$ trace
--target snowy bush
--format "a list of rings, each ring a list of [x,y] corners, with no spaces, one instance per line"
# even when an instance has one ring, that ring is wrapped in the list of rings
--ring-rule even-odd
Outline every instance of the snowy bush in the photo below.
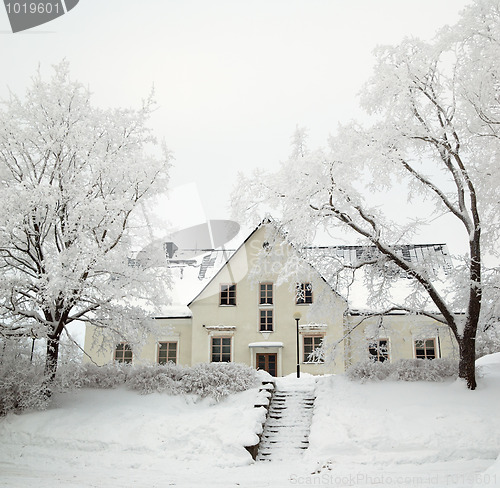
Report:
[[[185,393],[191,393],[203,397],[210,396],[218,400],[232,393],[243,391],[256,386],[258,383],[258,376],[255,370],[248,366],[237,363],[202,363],[188,369],[181,381],[182,389]]]
[[[253,368],[237,363],[220,363],[202,364],[192,367],[184,367],[169,363],[165,365],[133,365],[114,363],[101,366],[70,361],[59,366],[55,382],[51,387],[51,392],[62,392],[77,388],[97,388],[110,389],[123,385],[142,394],[149,394],[155,392],[162,392],[170,394],[191,394],[201,397],[211,397],[218,401],[228,395],[254,387],[259,383],[258,373]],[[12,353],[0,356],[0,416],[10,412],[19,412],[29,409],[46,409],[50,399],[44,381],[43,368],[43,360],[35,358],[31,362],[29,352],[16,346]]]
[[[182,392],[180,379],[186,374],[186,369],[171,363],[163,365],[153,365],[135,366],[130,369],[126,383],[129,388],[139,391],[142,394],[147,394],[155,392],[165,392],[171,394],[177,394]]]
[[[45,392],[43,369],[43,362],[36,357],[30,358],[29,348],[25,347],[21,342],[13,341],[9,341],[9,344],[3,343],[3,350],[0,359],[0,416],[6,415],[9,412],[18,412],[35,409],[39,410],[47,407],[49,400]]]
[[[210,396],[218,400],[232,393],[248,389],[258,384],[258,376],[255,370],[247,366],[236,363],[220,363],[202,364],[192,367],[184,367],[170,363],[163,365],[133,365],[113,363],[103,366],[97,366],[93,364],[87,364],[76,367],[72,364],[61,367],[58,373],[57,384],[60,390],[85,387],[94,388],[114,388],[121,385],[144,394],[156,392],[163,392],[171,394],[192,394],[202,397]]]
[[[407,381],[441,381],[447,378],[458,377],[458,361],[450,359],[436,359],[432,360],[412,359],[401,359],[392,363],[384,362],[382,363],[369,360],[362,361],[350,367],[346,373],[347,377],[351,380],[381,380],[385,379]]]
[[[360,380],[364,381],[369,380],[381,380],[386,379],[389,373],[388,366],[388,362],[375,362],[369,359],[365,359],[349,367],[346,372],[346,376],[351,380]]]
[[[81,366],[81,378],[78,380],[79,384],[75,384],[76,387],[99,388],[109,389],[122,385],[126,382],[129,372],[132,366],[115,362],[102,366],[98,366],[94,364],[88,363]]]

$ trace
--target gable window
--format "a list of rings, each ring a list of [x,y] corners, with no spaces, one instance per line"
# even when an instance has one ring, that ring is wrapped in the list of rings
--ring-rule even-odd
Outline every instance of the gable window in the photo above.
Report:
[[[296,288],[296,304],[312,304],[313,302],[312,287],[312,283],[297,283]]]
[[[265,332],[272,332],[273,330],[273,310],[271,309],[264,309],[260,310],[260,331]]]
[[[273,283],[261,283],[260,285],[260,289],[259,304],[264,305],[272,305],[273,303]]]
[[[211,362],[231,362],[231,337],[211,337]]]
[[[415,357],[418,359],[436,359],[436,348],[435,339],[426,339],[424,340],[415,340]]]
[[[376,362],[383,362],[390,359],[389,358],[388,339],[380,339],[369,344],[369,351],[370,359]]]
[[[303,336],[303,363],[309,363],[313,362],[315,363],[324,362],[323,358],[316,356],[317,355],[312,356],[316,350],[320,348],[322,344],[324,336],[322,335],[315,335],[311,336]]]
[[[236,306],[236,284],[220,284],[220,305],[232,306]]]
[[[119,343],[116,347],[114,356],[114,360],[120,363],[132,363],[133,355],[132,349],[131,348],[128,344],[124,343]]]
[[[158,364],[166,364],[170,362],[176,364],[177,362],[177,342],[160,342],[158,349]]]

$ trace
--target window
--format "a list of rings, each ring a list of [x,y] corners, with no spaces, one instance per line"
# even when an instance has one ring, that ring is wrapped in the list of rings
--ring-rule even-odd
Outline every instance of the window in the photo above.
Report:
[[[166,364],[170,362],[177,364],[177,342],[160,342],[158,349],[158,364]]]
[[[273,310],[271,309],[262,309],[264,310],[260,310],[260,331],[265,332],[272,332],[273,330]]]
[[[211,362],[231,362],[231,337],[212,337],[211,344]]]
[[[236,284],[221,284],[220,289],[220,305],[225,305],[236,306]]]
[[[415,357],[418,359],[436,359],[436,354],[435,339],[426,339],[424,340],[415,340]]]
[[[370,358],[374,361],[383,362],[390,359],[389,358],[388,339],[380,339],[369,344],[369,350]]]
[[[321,347],[324,336],[317,335],[313,336],[303,336],[303,363],[316,362],[324,362],[323,358],[315,356],[310,357],[317,349]]]
[[[296,288],[296,304],[313,304],[312,287],[311,283],[297,283]]]
[[[132,349],[131,348],[128,344],[124,343],[120,343],[116,345],[114,360],[120,363],[132,363],[133,355]]]
[[[261,283],[260,286],[260,291],[259,304],[264,305],[272,305],[273,303],[273,283]]]

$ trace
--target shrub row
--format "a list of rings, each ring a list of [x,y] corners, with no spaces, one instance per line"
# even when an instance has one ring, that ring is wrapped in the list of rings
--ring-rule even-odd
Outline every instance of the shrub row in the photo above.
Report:
[[[93,364],[68,363],[59,367],[55,385],[51,388],[60,391],[66,391],[77,388],[113,388],[123,385],[142,394],[157,392],[164,392],[170,394],[191,394],[201,397],[211,397],[218,401],[228,395],[257,386],[258,382],[257,372],[253,368],[237,363],[220,363],[200,364],[193,367],[184,367],[172,364],[162,365],[124,365],[115,363],[99,367]],[[38,410],[46,408],[49,402],[44,387],[43,367],[26,361],[0,363],[0,416],[10,412],[17,412],[34,409]]]
[[[422,381],[442,381],[448,378],[456,378],[458,375],[458,361],[450,359],[436,359],[432,360],[412,359],[402,359],[398,360],[393,363],[385,362],[377,362],[367,359],[350,367],[346,372],[346,376],[351,380],[383,380]]]

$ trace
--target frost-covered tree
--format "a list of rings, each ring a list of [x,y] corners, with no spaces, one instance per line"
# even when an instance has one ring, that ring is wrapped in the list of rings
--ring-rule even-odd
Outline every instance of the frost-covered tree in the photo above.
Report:
[[[74,321],[93,324],[114,340],[138,341],[153,329],[153,321],[148,319],[147,306],[164,301],[165,288],[160,269],[143,269],[129,265],[131,238],[129,223],[134,210],[143,199],[157,191],[163,191],[167,182],[170,156],[164,147],[154,155],[156,140],[146,125],[155,103],[150,96],[139,109],[102,109],[91,105],[89,89],[70,79],[68,63],[63,62],[54,67],[52,79],[44,80],[39,71],[23,99],[13,94],[1,104],[0,121],[0,334],[4,337],[33,337],[46,339],[46,374],[49,381],[55,377],[61,333]]]
[[[475,340],[482,313],[483,295],[492,303],[499,286],[495,284],[495,270],[485,268],[484,254],[498,259],[500,155],[500,0],[477,0],[464,10],[458,25],[442,29],[431,43],[409,38],[394,47],[380,47],[376,52],[376,63],[372,77],[363,89],[360,101],[368,114],[368,122],[340,126],[325,148],[307,151],[302,130],[295,134],[292,155],[275,175],[259,171],[251,179],[243,179],[236,193],[240,208],[258,213],[264,208],[279,214],[290,240],[299,246],[309,242],[317,228],[347,228],[378,252],[355,264],[359,269],[377,263],[379,271],[367,279],[372,300],[388,310],[397,308],[432,317],[448,325],[459,345],[460,375],[471,389],[475,389]],[[410,243],[420,228],[431,219],[421,211],[431,201],[434,217],[446,214],[456,221],[463,233],[452,238],[462,240],[467,253],[457,257],[458,263],[444,281],[427,267],[414,265],[398,252],[394,244]],[[390,271],[381,278],[380,269],[391,270],[395,267],[412,278],[412,290],[403,302],[396,303],[386,292],[389,280],[398,274]],[[401,192],[410,203],[405,217],[389,218]]]

